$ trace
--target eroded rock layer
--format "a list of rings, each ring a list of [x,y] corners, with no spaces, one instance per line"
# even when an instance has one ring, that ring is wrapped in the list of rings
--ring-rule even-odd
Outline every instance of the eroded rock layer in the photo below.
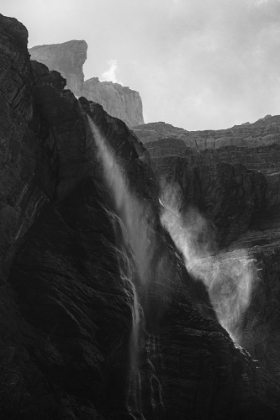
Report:
[[[144,123],[142,101],[139,93],[117,83],[109,82],[101,82],[96,76],[84,82],[83,65],[87,56],[87,45],[85,41],[72,40],[61,44],[35,46],[30,49],[31,59],[44,64],[51,70],[57,70],[66,79],[68,88],[78,97],[83,96],[102,105],[107,113],[122,120],[131,127]]]
[[[139,93],[117,83],[109,82],[102,82],[97,78],[95,77],[85,81],[82,91],[82,95],[88,99],[98,103],[102,105],[105,111],[109,113],[109,114],[122,120],[130,127],[136,126],[144,123],[142,101]]]
[[[78,101],[70,90],[64,90],[65,80],[55,71],[50,71],[42,64],[30,63],[27,48],[27,31],[17,20],[0,16],[1,120],[1,236],[0,353],[0,417],[5,420],[32,419],[112,420],[130,418],[127,408],[127,380],[130,367],[130,339],[133,320],[133,291],[130,283],[121,276],[116,249],[118,245],[110,216],[112,199],[104,182],[103,172],[88,118],[92,121],[113,149],[127,178],[131,190],[151,210],[150,222],[156,234],[156,256],[162,263],[160,272],[164,282],[152,284],[146,293],[146,311],[149,317],[146,327],[146,335],[153,338],[153,371],[147,361],[148,339],[143,341],[141,351],[142,412],[146,419],[273,419],[279,417],[279,388],[246,352],[235,346],[227,333],[218,323],[214,315],[206,314],[207,295],[203,287],[191,279],[171,239],[159,222],[158,183],[144,147],[122,121],[110,117],[101,107],[82,98]],[[252,205],[261,206],[266,179],[255,179],[252,171],[242,168]],[[226,170],[232,183],[241,170],[234,171],[229,164]],[[253,192],[255,184],[260,189],[259,196]]]
[[[243,344],[261,363],[279,381],[279,358],[280,332],[278,327],[280,320],[278,307],[279,297],[279,278],[280,274],[279,253],[280,238],[279,234],[280,218],[279,208],[280,196],[280,116],[268,116],[252,124],[247,123],[227,130],[190,132],[164,123],[151,123],[136,128],[135,132],[145,145],[150,154],[160,176],[169,182],[179,184],[185,207],[190,205],[200,210],[211,224],[216,234],[216,240],[220,247],[244,248],[254,257],[259,271],[254,283],[253,296],[250,306],[244,320],[243,331]]]

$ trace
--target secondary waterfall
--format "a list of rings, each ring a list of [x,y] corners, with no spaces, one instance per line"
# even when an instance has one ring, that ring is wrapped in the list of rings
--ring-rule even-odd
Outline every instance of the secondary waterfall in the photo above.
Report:
[[[187,269],[194,279],[202,280],[206,287],[213,307],[220,323],[228,332],[234,342],[238,343],[239,339],[239,335],[242,328],[242,318],[250,303],[253,282],[257,277],[254,261],[244,249],[237,249],[225,252],[213,252],[213,239],[211,236],[211,229],[205,218],[195,209],[191,207],[183,212],[180,209],[180,191],[178,191],[178,187],[169,185],[164,188],[160,202],[162,207],[161,218],[161,223],[169,232],[173,240],[177,247],[182,253],[185,263]]]
[[[157,349],[156,338],[147,333],[145,325],[145,316],[141,300],[152,281],[155,270],[152,264],[154,254],[155,242],[153,229],[149,221],[152,217],[150,208],[139,200],[130,190],[126,177],[121,167],[118,163],[114,152],[90,118],[88,120],[96,143],[100,160],[102,164],[105,181],[114,202],[114,210],[109,212],[115,231],[118,243],[116,251],[118,259],[121,278],[130,284],[134,298],[132,311],[133,323],[130,341],[130,371],[127,398],[127,408],[133,419],[145,419],[142,408],[142,381],[140,367],[140,355],[141,349],[145,348],[148,360],[150,383],[150,403],[154,410],[158,412],[158,406],[162,404],[160,383],[156,375],[152,360]]]

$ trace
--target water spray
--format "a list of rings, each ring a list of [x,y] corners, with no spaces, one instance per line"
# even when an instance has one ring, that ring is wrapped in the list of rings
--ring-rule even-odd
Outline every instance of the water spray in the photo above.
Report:
[[[214,242],[211,233],[211,228],[205,218],[195,209],[190,207],[186,212],[179,211],[180,201],[177,187],[165,186],[160,200],[161,208],[161,223],[169,232],[176,246],[182,253],[186,267],[189,273],[194,279],[202,281],[206,287],[214,310],[220,323],[229,333],[234,342],[238,342],[244,314],[250,303],[253,282],[256,272],[254,265],[254,261],[244,249],[239,249],[228,252],[215,252]]]

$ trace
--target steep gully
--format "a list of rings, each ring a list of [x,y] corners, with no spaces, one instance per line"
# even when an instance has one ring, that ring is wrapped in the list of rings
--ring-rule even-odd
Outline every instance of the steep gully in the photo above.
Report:
[[[231,289],[238,291],[236,283],[240,266],[253,267],[249,257],[242,254],[236,267],[230,272],[224,269],[224,256],[217,253],[214,242],[208,240],[206,247],[202,246],[205,230],[211,238],[211,231],[198,213],[180,206],[180,200],[163,185],[161,192],[151,166],[149,156],[142,145],[124,123],[109,116],[101,107],[82,98],[78,102],[71,92],[63,89],[65,82],[57,72],[49,72],[45,66],[35,62],[31,65],[27,51],[27,30],[15,20],[0,16],[0,49],[3,80],[0,97],[3,159],[1,163],[1,250],[0,387],[0,412],[3,419],[81,420],[138,418],[155,419],[276,419],[279,412],[279,391],[276,385],[244,350],[235,346],[224,329],[219,325],[207,293],[207,284],[214,280],[205,276],[206,267],[216,266],[226,280],[225,298]],[[187,240],[191,217],[199,222],[195,232],[191,232],[197,252],[194,274],[207,280],[206,286],[189,275],[185,267],[190,259]],[[229,323],[238,333],[238,322]],[[204,262],[202,273],[196,270]]]

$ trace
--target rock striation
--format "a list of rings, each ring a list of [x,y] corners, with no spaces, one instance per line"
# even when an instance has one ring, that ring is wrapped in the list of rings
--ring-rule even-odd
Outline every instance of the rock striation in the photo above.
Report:
[[[279,255],[280,238],[279,234],[280,218],[279,208],[280,204],[280,116],[267,116],[251,124],[247,123],[224,130],[187,131],[164,123],[151,123],[136,128],[135,132],[149,152],[160,176],[169,182],[180,185],[185,206],[192,205],[200,210],[211,224],[215,233],[218,246],[223,247],[245,248],[255,259],[258,270],[258,278],[254,285],[253,298],[244,321],[242,343],[266,369],[272,375],[279,380],[279,353],[280,333],[277,326],[280,321],[278,306],[279,293],[278,280],[280,274]]]
[[[29,49],[31,59],[45,64],[49,69],[58,71],[66,79],[67,83],[66,87],[70,89],[78,97],[83,96],[102,105],[106,112],[113,116],[122,120],[129,126],[132,127],[140,124],[144,124],[142,101],[139,93],[117,83],[109,82],[101,82],[96,76],[84,82],[83,65],[87,57],[87,45],[85,41],[72,40],[61,44],[45,45],[35,46]]]
[[[130,127],[136,126],[144,123],[142,101],[139,93],[117,83],[109,82],[102,82],[96,77],[86,80],[83,86],[82,95],[88,99],[101,104],[106,112],[113,116],[122,120]]]
[[[149,315],[140,352],[142,412],[147,420],[172,419],[274,419],[279,417],[279,389],[275,379],[254,361],[247,352],[235,345],[213,315],[206,314],[203,308],[209,304],[205,290],[191,278],[169,235],[159,223],[159,183],[150,163],[150,157],[142,144],[123,122],[107,114],[100,105],[81,98],[77,100],[72,92],[64,89],[65,81],[58,72],[49,70],[44,64],[30,61],[27,49],[27,31],[17,20],[0,15],[0,63],[1,77],[0,94],[1,160],[1,228],[0,361],[0,417],[4,420],[58,420],[62,419],[85,420],[115,420],[132,419],[127,407],[127,396],[131,333],[135,296],[132,286],[121,274],[118,262],[117,238],[111,218],[112,198],[105,184],[102,166],[90,123],[94,124],[115,153],[125,175],[130,189],[149,210],[151,227],[157,239],[154,266],[162,260],[160,275],[164,280],[158,294],[158,284],[152,284],[144,296]],[[257,195],[254,191],[266,180],[255,181],[252,169],[233,170],[230,164],[225,165],[230,181],[242,173],[250,194],[247,205],[262,209],[262,187]],[[224,184],[225,198],[228,185],[235,187],[235,182]],[[266,267],[275,267],[273,256]],[[262,218],[256,214],[255,223],[261,223]],[[222,221],[227,220],[228,212],[220,216]]]

